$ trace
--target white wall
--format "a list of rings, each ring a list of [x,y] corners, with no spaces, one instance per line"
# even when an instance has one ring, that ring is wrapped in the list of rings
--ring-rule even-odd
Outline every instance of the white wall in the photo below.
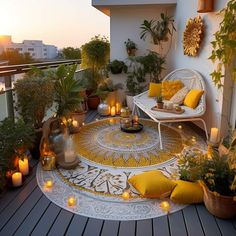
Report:
[[[206,122],[209,130],[213,126],[219,126],[221,122],[220,114],[222,111],[223,102],[222,99],[222,95],[218,89],[214,85],[209,74],[213,71],[214,66],[208,58],[211,53],[211,46],[210,42],[214,39],[213,34],[218,30],[219,24],[222,19],[217,13],[220,10],[225,6],[228,1],[226,0],[215,1],[215,11],[213,12],[201,14],[200,15],[203,19],[205,27],[204,35],[204,39],[201,45],[200,51],[198,57],[190,57],[183,54],[182,37],[185,27],[187,19],[192,18],[198,15],[197,10],[197,0],[178,0],[177,3],[175,18],[175,22],[177,30],[177,38],[175,44],[175,48],[172,52],[172,58],[170,67],[173,69],[181,68],[185,67],[194,69],[198,71],[202,74],[205,79],[207,88],[207,111],[205,117]]]

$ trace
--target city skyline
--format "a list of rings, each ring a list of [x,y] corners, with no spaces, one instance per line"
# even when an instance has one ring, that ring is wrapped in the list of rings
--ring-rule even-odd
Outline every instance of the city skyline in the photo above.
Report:
[[[102,35],[109,36],[109,17],[98,11],[91,6],[91,0],[72,0],[68,1],[64,0],[52,0],[48,1],[44,0],[39,1],[35,0],[20,0],[22,1],[14,0],[0,0],[0,35],[12,35],[12,42],[21,42],[24,40],[42,40],[47,44],[52,44],[60,48],[72,46],[73,47],[79,47],[90,40],[90,38],[98,34]]]

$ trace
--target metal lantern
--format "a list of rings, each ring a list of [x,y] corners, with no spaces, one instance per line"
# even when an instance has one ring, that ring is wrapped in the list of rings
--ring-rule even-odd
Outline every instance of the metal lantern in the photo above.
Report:
[[[56,159],[54,155],[50,154],[51,155],[46,155],[41,157],[41,162],[43,170],[47,171],[51,171],[51,170],[55,169],[56,165]]]
[[[108,116],[110,113],[110,107],[107,103],[106,101],[102,101],[99,105],[97,110],[100,115],[103,116]]]

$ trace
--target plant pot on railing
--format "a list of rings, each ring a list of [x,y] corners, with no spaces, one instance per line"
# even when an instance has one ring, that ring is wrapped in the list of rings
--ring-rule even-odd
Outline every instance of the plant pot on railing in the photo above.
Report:
[[[236,201],[235,201],[233,196],[224,196],[217,193],[215,193],[209,190],[207,186],[203,183],[201,183],[202,188],[203,186],[204,194],[204,202],[206,207],[210,213],[217,217],[224,219],[228,219],[234,217],[236,214]]]
[[[198,0],[198,7],[197,12],[200,13],[212,12],[214,9],[214,0]]]

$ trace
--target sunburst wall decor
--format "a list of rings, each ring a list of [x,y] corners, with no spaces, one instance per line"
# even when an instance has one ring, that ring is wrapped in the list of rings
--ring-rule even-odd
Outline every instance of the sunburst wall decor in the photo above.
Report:
[[[203,36],[204,29],[204,25],[201,17],[199,16],[196,17],[192,19],[193,18],[191,18],[187,21],[186,28],[183,35],[183,44],[184,54],[190,56],[197,56]]]

